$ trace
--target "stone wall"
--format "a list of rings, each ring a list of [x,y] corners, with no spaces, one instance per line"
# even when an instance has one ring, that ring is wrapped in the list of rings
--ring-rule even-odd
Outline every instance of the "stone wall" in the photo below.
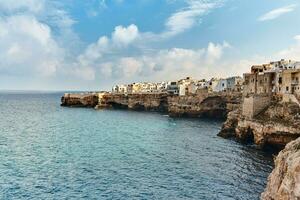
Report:
[[[271,97],[270,96],[260,95],[252,95],[248,97],[244,97],[242,107],[242,115],[248,119],[252,119],[270,105],[271,101]]]

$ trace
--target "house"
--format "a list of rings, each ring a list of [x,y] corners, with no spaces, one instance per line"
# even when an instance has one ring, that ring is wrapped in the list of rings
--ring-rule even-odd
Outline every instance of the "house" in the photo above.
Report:
[[[174,82],[169,82],[167,86],[167,91],[169,94],[178,95],[179,93],[179,88],[177,82],[176,82],[172,81]]]
[[[298,96],[300,93],[300,69],[286,69],[288,70],[283,70],[283,72],[282,72],[279,86],[278,93],[283,94],[289,93],[290,94],[294,94]]]
[[[234,77],[230,77],[226,79],[227,81],[227,89],[225,90],[230,91],[240,92],[242,90],[243,78],[239,76],[232,76]]]
[[[219,92],[226,91],[227,89],[227,79],[219,79],[217,83],[213,89],[214,92]]]
[[[244,84],[243,91],[244,95],[253,94],[291,94],[298,93],[298,82],[300,78],[300,63],[295,61],[288,60],[287,61],[283,59],[279,61],[271,62],[268,64],[259,65],[255,65],[251,67],[251,73],[244,74]]]
[[[127,86],[125,85],[117,85],[112,88],[112,93],[123,93],[123,94],[127,93]]]
[[[215,78],[210,79],[208,82],[207,80],[206,86],[207,84],[208,91],[209,93],[214,92],[218,91],[217,90],[216,86],[218,85],[219,81],[219,79]]]

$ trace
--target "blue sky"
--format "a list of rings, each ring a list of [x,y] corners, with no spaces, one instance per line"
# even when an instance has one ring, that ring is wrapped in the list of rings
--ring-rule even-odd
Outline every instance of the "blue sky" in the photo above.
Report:
[[[110,89],[113,84],[141,81],[158,81],[178,79],[185,76],[192,76],[196,78],[224,77],[234,75],[241,75],[253,65],[283,58],[287,59],[300,60],[300,3],[296,0],[67,0],[63,1],[53,0],[24,0],[20,1],[6,0],[0,0],[0,89],[20,90],[93,90]]]

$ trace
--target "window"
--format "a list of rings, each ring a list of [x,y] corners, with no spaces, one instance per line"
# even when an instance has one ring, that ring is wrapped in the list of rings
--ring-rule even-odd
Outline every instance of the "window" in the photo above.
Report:
[[[278,83],[281,84],[282,84],[282,77],[279,77]]]
[[[289,91],[289,87],[287,85],[286,90],[287,91]]]

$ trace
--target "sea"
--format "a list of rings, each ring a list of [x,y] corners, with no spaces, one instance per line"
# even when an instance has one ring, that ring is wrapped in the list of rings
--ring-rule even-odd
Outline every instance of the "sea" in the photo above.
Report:
[[[63,92],[24,92],[20,91],[10,92],[0,92],[0,199],[111,199],[161,199],[166,200],[187,199],[249,200],[258,199],[266,186],[267,178],[273,167],[273,152],[259,149],[254,144],[242,144],[234,140],[226,139],[216,136],[222,125],[222,121],[211,119],[172,118],[162,113],[121,110],[95,110],[91,108],[69,108],[60,106],[60,99]]]

